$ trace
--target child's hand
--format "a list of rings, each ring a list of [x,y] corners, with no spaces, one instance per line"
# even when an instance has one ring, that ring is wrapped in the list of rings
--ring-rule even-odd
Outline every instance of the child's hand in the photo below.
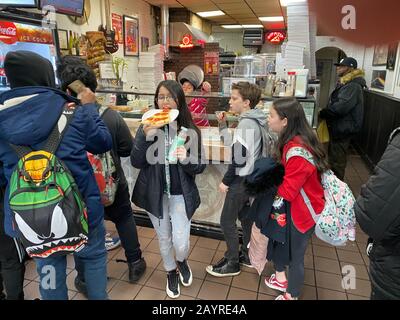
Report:
[[[219,188],[220,192],[225,193],[227,193],[229,189],[230,188],[223,183],[222,182],[219,186]]]
[[[216,114],[216,118],[219,123],[226,122],[227,119],[225,111],[216,111],[215,114]]]
[[[210,83],[206,81],[204,81],[202,85],[202,86],[201,90],[205,93],[207,93],[211,92],[211,88],[212,88]]]
[[[174,154],[176,156],[180,162],[184,161],[187,157],[187,151],[185,147],[181,147],[177,148],[177,149]]]

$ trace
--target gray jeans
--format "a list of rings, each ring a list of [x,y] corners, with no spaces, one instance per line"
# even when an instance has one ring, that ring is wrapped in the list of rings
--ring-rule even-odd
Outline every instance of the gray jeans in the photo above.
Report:
[[[163,219],[160,219],[151,214],[149,216],[151,220],[158,237],[160,250],[164,265],[165,271],[171,271],[177,268],[176,260],[181,262],[188,257],[190,246],[190,228],[191,222],[187,217],[183,195],[173,195],[169,198],[164,194],[163,201]]]

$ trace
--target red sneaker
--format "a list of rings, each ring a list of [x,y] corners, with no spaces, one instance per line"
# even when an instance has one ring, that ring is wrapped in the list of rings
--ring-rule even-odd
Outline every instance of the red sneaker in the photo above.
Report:
[[[272,289],[281,291],[282,292],[286,292],[288,285],[288,281],[283,282],[279,282],[276,278],[275,273],[270,276],[271,277],[266,277],[264,283],[265,281],[266,286],[267,286]]]

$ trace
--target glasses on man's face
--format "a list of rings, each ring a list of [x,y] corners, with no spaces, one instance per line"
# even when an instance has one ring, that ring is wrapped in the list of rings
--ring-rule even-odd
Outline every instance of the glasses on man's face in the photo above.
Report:
[[[170,96],[158,95],[158,101],[164,101],[169,102],[174,100],[173,97]]]

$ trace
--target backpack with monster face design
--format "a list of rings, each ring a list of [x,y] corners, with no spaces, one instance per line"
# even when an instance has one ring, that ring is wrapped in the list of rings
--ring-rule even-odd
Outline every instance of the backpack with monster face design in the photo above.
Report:
[[[62,255],[81,250],[88,241],[88,226],[86,206],[71,174],[68,169],[55,155],[63,135],[75,112],[75,103],[65,104],[62,115],[52,131],[42,150],[33,150],[26,146],[11,145],[20,159],[13,172],[10,180],[9,201],[10,207],[13,213],[14,220],[13,227],[19,231],[21,241],[30,257],[37,258],[46,258],[50,256]]]

